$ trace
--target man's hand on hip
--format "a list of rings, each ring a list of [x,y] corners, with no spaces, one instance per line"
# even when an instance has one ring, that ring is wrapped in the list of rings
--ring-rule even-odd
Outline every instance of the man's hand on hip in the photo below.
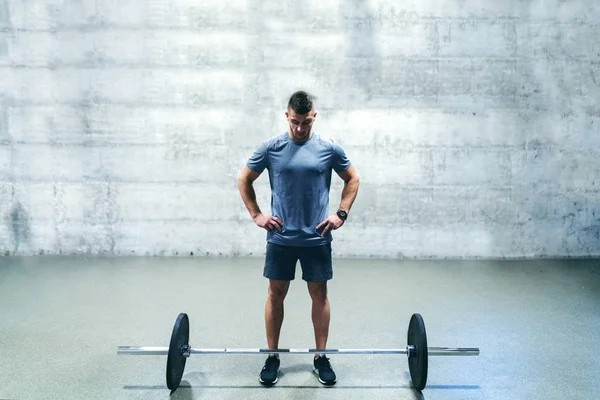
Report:
[[[323,237],[331,230],[336,230],[341,227],[345,222],[335,214],[330,216],[316,226],[317,231],[323,228],[320,234],[321,237]]]
[[[281,233],[283,222],[278,218],[270,215],[258,214],[254,219],[256,225],[269,231],[273,229],[278,229]]]

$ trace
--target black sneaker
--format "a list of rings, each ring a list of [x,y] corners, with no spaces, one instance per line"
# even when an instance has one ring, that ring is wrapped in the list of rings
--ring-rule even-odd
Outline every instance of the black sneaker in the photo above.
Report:
[[[325,356],[320,356],[314,360],[314,373],[317,374],[320,383],[327,386],[333,386],[336,382],[336,376],[331,366],[329,359]]]
[[[278,380],[278,372],[280,364],[279,358],[271,354],[267,359],[260,374],[259,379],[260,383],[266,386],[271,386],[275,384]]]

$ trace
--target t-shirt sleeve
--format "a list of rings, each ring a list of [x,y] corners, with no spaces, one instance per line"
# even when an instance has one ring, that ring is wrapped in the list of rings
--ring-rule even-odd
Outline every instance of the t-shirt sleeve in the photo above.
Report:
[[[347,157],[344,150],[337,142],[333,141],[333,149],[332,164],[332,168],[338,173],[342,172],[349,168],[351,164],[350,160]]]
[[[268,167],[268,142],[263,142],[254,152],[248,160],[246,164],[250,169],[257,173],[263,173],[264,169]]]

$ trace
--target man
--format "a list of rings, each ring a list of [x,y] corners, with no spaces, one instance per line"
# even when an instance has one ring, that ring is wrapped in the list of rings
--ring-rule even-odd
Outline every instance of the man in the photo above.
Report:
[[[285,113],[289,126],[289,131],[266,140],[258,147],[238,176],[238,185],[243,201],[256,225],[267,230],[266,256],[263,275],[269,279],[267,300],[265,308],[265,324],[268,349],[277,349],[284,313],[284,302],[290,283],[295,277],[296,263],[300,260],[302,271],[302,279],[306,281],[312,301],[312,319],[317,350],[325,349],[329,333],[330,309],[327,293],[327,281],[332,279],[331,231],[340,228],[344,223],[356,197],[359,185],[359,176],[341,148],[336,142],[313,132],[312,128],[317,115],[311,95],[299,90],[291,96]],[[252,184],[266,168],[269,172],[272,215],[261,213]],[[315,354],[314,370],[322,384],[329,386],[336,384],[336,376],[327,357],[323,354]],[[345,182],[340,205],[336,213],[328,216],[330,186],[333,169]],[[260,383],[269,387],[277,382],[280,362],[277,354],[270,354],[259,376]]]

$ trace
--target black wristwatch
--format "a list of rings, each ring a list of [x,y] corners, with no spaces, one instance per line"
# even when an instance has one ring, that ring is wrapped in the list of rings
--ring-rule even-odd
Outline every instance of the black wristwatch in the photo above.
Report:
[[[346,221],[348,215],[346,211],[339,209],[336,213],[337,216],[344,221]]]

